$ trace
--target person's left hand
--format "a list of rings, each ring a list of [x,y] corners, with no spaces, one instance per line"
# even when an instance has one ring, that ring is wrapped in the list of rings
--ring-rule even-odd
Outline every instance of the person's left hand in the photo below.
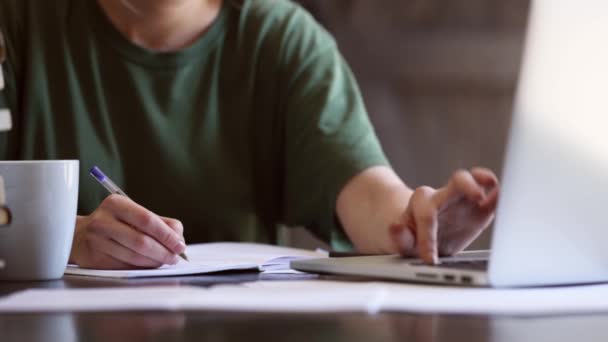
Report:
[[[425,186],[416,189],[410,199],[406,210],[400,222],[393,224],[390,228],[392,238],[401,254],[405,256],[418,256],[427,263],[434,264],[438,263],[438,256],[450,256],[461,251],[466,247],[489,226],[493,218],[498,198],[499,186],[497,178],[492,171],[482,168],[475,168],[469,171],[462,170],[455,172],[449,181],[444,187],[437,189]]]

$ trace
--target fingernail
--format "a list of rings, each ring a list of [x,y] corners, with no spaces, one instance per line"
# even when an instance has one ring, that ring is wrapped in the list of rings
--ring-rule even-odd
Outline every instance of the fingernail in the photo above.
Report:
[[[433,265],[437,265],[439,264],[439,260],[437,255],[435,254],[433,254],[432,259]]]
[[[181,253],[185,251],[186,247],[185,243],[181,241],[179,241],[177,246],[177,250],[174,251],[177,253]]]

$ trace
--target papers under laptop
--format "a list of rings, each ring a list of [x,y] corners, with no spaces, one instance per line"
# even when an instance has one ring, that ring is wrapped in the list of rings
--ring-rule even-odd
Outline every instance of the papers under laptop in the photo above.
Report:
[[[608,200],[608,104],[606,94],[606,81],[608,77],[608,45],[602,43],[608,35],[608,2],[596,0],[534,0],[531,6],[523,65],[520,77],[502,175],[502,184],[487,271],[456,268],[446,260],[439,266],[433,267],[395,257],[382,256],[312,261],[296,261],[291,265],[300,270],[364,275],[395,279],[504,287],[553,285],[608,282],[608,216],[605,211]]]
[[[156,269],[120,270],[101,270],[81,268],[75,265],[68,265],[64,274],[118,278],[159,277],[210,273],[224,271],[255,270],[266,273],[291,273],[298,272],[291,269],[289,263],[294,260],[326,257],[328,253],[292,248],[252,243],[229,243],[216,243],[196,244],[187,246],[188,262],[181,260],[177,265],[166,265]]]

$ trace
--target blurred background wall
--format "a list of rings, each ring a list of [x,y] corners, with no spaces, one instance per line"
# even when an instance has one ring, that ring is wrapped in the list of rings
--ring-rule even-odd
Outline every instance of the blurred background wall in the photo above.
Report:
[[[488,167],[500,174],[504,149],[510,120],[510,114],[520,63],[529,4],[528,0],[309,0],[299,0],[300,4],[309,10],[335,37],[341,51],[357,76],[371,117],[383,146],[396,172],[413,188],[422,185],[441,186],[455,169],[481,165]],[[305,247],[319,246],[304,230],[297,229],[282,233],[287,244]],[[482,236],[471,248],[488,248],[491,230]]]

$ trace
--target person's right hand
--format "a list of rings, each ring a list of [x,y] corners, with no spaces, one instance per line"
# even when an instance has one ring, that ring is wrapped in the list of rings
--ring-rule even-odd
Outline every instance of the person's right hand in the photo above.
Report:
[[[74,239],[70,256],[70,262],[86,268],[109,269],[155,268],[167,264],[176,264],[179,259],[178,254],[184,252],[186,247],[183,235],[183,226],[179,220],[159,216],[139,205],[127,197],[118,195],[109,195],[93,213],[87,216],[78,216],[74,235]]]

